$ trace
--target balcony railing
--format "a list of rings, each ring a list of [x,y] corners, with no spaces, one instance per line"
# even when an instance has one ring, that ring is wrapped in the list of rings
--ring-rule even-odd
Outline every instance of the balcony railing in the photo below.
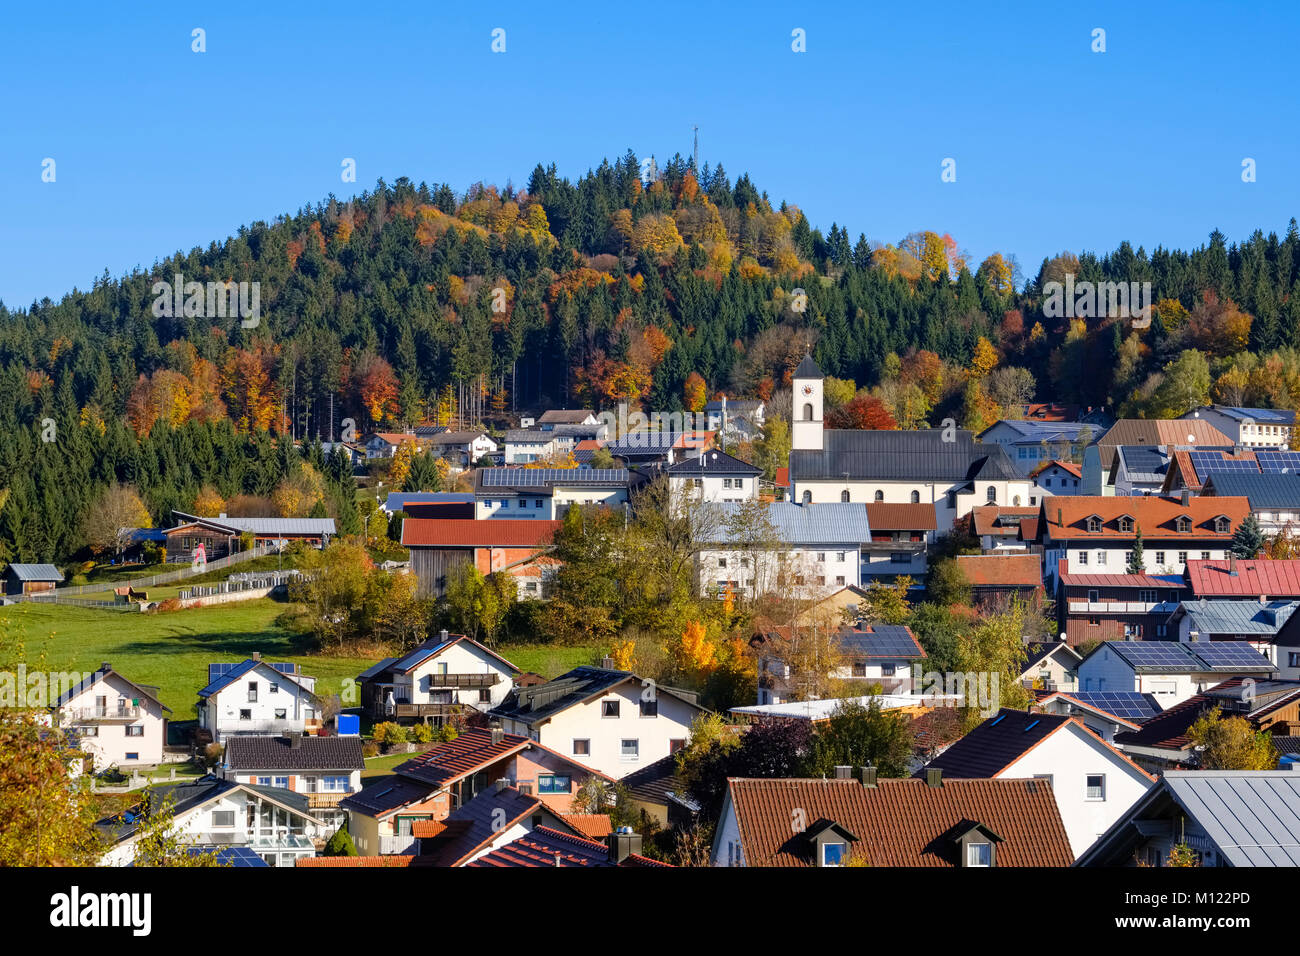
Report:
[[[246,720],[229,720],[223,721],[220,730],[223,735],[256,734],[280,734],[305,731],[312,724],[319,726],[319,721],[308,721],[300,719]]]
[[[1069,613],[1126,613],[1130,614],[1139,613],[1151,613],[1160,602],[1089,601],[1068,601]]]
[[[309,809],[323,809],[336,807],[341,801],[350,795],[348,792],[329,791],[331,792],[318,792],[305,794],[308,798]]]
[[[500,673],[473,674],[466,673],[456,674],[429,674],[429,687],[434,688],[485,688],[495,686],[501,679]]]
[[[145,708],[134,705],[119,707],[110,707],[104,708],[94,707],[65,709],[63,713],[69,721],[82,723],[123,721],[131,721],[147,715]]]

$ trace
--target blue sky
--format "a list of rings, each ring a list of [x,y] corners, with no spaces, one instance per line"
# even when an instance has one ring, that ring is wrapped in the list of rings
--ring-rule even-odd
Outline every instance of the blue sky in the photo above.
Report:
[[[701,161],[723,164],[733,178],[745,170],[773,199],[794,202],[824,231],[834,222],[892,243],[916,229],[950,232],[977,261],[994,250],[1016,255],[1029,276],[1044,257],[1064,250],[1104,252],[1125,238],[1137,245],[1191,248],[1217,227],[1235,241],[1260,228],[1281,233],[1300,208],[1294,81],[1300,3],[1113,3],[735,4],[550,4],[268,3],[209,4],[10,4],[0,25],[0,301],[13,308],[89,286],[106,268],[113,276],[230,235],[239,225],[370,187],[378,178],[450,183],[459,192],[477,180],[523,186],[538,160],[574,179],[607,156],[689,153],[692,124],[699,124]],[[947,156],[957,160],[957,182],[941,183],[939,166]],[[357,184],[339,180],[344,157],[357,160]],[[207,53],[190,51],[194,27],[206,29]],[[506,53],[491,53],[491,31],[506,29]],[[794,28],[806,30],[807,53],[790,51]],[[1240,181],[1245,157],[1257,162],[1257,182]],[[56,160],[56,182],[40,181],[44,158]],[[1106,30],[1106,53],[1093,53],[1091,32]]]

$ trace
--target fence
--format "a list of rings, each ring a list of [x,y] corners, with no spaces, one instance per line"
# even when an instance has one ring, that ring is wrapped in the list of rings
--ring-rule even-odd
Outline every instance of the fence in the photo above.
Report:
[[[178,595],[180,601],[244,591],[274,589],[302,576],[297,569],[272,571],[237,573],[214,585],[197,585],[181,590]]]
[[[195,569],[191,567],[128,580],[59,588],[54,593],[61,604],[72,596],[89,593],[100,593],[115,587],[128,585],[138,590],[201,575],[276,552],[279,545],[262,545],[209,562],[203,568]],[[15,600],[49,600],[47,592],[38,592],[30,595],[13,596]],[[114,606],[114,601],[93,601],[92,605]]]

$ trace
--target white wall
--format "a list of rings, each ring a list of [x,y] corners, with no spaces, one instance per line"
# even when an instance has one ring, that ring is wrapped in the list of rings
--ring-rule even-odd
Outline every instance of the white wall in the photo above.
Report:
[[[999,779],[1028,778],[1051,774],[1053,791],[1075,859],[1081,855],[1152,785],[1152,781],[1129,762],[1095,739],[1088,730],[1075,724],[1067,724],[1044,740],[998,774]],[[1086,777],[1097,774],[1104,775],[1104,798],[1100,800],[1087,798]]]
[[[216,742],[221,743],[227,735],[239,733],[279,734],[304,731],[305,721],[318,719],[318,712],[310,695],[292,679],[278,672],[264,662],[210,697],[200,709],[199,725],[210,730]],[[249,687],[257,684],[257,701],[248,700]],[[249,711],[248,719],[241,719],[241,712]],[[272,683],[279,687],[275,693],[270,692]],[[282,718],[276,715],[281,709],[285,712]]]
[[[473,706],[483,711],[501,703],[512,688],[512,673],[505,665],[473,645],[460,641],[419,666],[409,675],[399,675],[394,683],[411,683],[410,703],[431,703],[431,687],[438,690],[435,675],[441,672],[451,674],[479,674],[496,673],[500,678],[496,684],[487,689],[492,697],[488,702],[480,701],[479,688],[452,688],[451,692],[454,702]],[[444,663],[445,669],[439,670]]]
[[[691,723],[700,710],[667,693],[657,693],[658,717],[640,717],[640,702],[643,688],[640,682],[628,681],[598,698],[563,710],[538,727],[539,743],[615,779],[619,779],[670,754],[670,740],[688,740]],[[620,744],[623,739],[639,740],[638,756],[634,759],[623,757]],[[603,717],[603,701],[619,700],[618,718]],[[574,739],[590,740],[589,754],[574,754]]]
[[[1133,542],[1086,541],[1080,540],[1063,549],[1058,544],[1044,549],[1045,568],[1054,577],[1060,558],[1068,559],[1068,574],[1125,574],[1127,569],[1127,557]],[[1199,541],[1183,541],[1170,544],[1146,540],[1143,546],[1143,570],[1149,574],[1181,575],[1185,568],[1184,553],[1188,560],[1200,560],[1206,552],[1211,560],[1225,560],[1228,552],[1221,540],[1209,546]],[[1158,560],[1163,553],[1164,561]]]
[[[76,728],[81,737],[80,748],[92,756],[96,771],[115,765],[122,768],[162,763],[165,740],[165,718],[161,705],[137,691],[118,673],[110,671],[105,677],[72,698],[61,709],[61,726]],[[103,697],[108,715],[116,714],[120,700],[130,709],[132,700],[139,700],[138,716],[127,720],[95,720],[86,718],[95,711],[97,697]],[[127,736],[127,727],[142,728],[142,736]],[[127,760],[128,752],[139,755],[133,760]],[[92,729],[95,736],[86,736]]]
[[[841,502],[843,491],[848,490],[850,502],[870,503],[876,501],[876,492],[880,491],[884,503],[908,503],[912,501],[912,493],[917,491],[920,503],[934,503],[936,512],[937,534],[951,530],[954,520],[968,515],[973,507],[995,503],[1002,506],[1014,506],[1029,507],[1034,485],[1028,478],[1009,480],[975,482],[975,493],[956,494],[955,507],[949,507],[948,492],[966,488],[966,482],[917,480],[894,481],[795,480],[793,501],[802,502],[807,491],[812,503]],[[990,486],[994,490],[995,502],[987,500]]]
[[[670,477],[670,487],[674,500],[683,499],[712,502],[738,502],[757,499],[759,478],[750,476],[732,475],[705,475],[698,477]]]

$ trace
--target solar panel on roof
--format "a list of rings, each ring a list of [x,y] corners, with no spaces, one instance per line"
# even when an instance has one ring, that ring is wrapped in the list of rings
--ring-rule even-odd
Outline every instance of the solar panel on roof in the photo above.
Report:
[[[1143,694],[1136,692],[1115,692],[1097,691],[1095,692],[1074,692],[1070,695],[1081,702],[1105,711],[1123,719],[1139,722],[1148,719],[1157,713],[1157,709]]]
[[[1220,452],[1198,451],[1190,453],[1190,459],[1196,472],[1200,476],[1215,472],[1259,473],[1260,465],[1255,461],[1236,459],[1225,459]]]
[[[1191,664],[1191,658],[1185,649],[1177,643],[1165,641],[1144,641],[1142,642],[1125,642],[1122,647],[1115,650],[1135,667],[1162,667],[1171,666],[1184,669]]]
[[[540,468],[536,469],[493,469],[485,470],[482,475],[484,487],[540,487],[554,483],[620,483],[627,480],[628,471],[619,469],[597,469],[585,468],[571,469]]]
[[[1300,473],[1300,452],[1288,451],[1280,451],[1264,452],[1256,452],[1260,471],[1266,473]]]
[[[1199,658],[1212,668],[1259,667],[1269,663],[1254,648],[1243,642],[1231,641],[1220,641],[1216,642],[1198,642],[1190,648]]]

